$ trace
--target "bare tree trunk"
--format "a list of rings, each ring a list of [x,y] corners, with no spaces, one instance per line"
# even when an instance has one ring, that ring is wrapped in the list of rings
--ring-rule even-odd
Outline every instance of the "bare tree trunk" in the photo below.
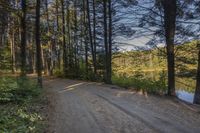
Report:
[[[90,9],[89,11],[90,7],[89,0],[86,0],[87,8],[87,14],[88,24],[88,28],[89,32],[88,30],[89,34],[90,45],[91,49],[92,59],[93,66],[95,67],[94,62],[94,48],[92,35],[91,22],[90,13]]]
[[[194,103],[196,104],[200,104],[200,44],[198,44],[198,46],[197,46],[199,51],[198,56],[198,64],[197,73],[196,86],[195,94],[194,99]]]
[[[97,73],[97,68],[96,53],[96,0],[93,0],[93,39],[94,53],[93,61],[94,63],[94,75],[96,79]]]
[[[164,0],[163,5],[164,9],[164,13],[165,29],[165,33],[167,49],[167,53],[168,71],[168,95],[175,95],[175,65],[174,56],[174,41],[176,26],[176,11],[177,7],[176,4],[176,0]]]
[[[32,47],[28,47],[27,52],[28,68],[28,73],[33,73],[33,68],[34,70],[33,64],[34,64],[32,59],[33,51]],[[33,41],[32,34],[28,34],[28,38],[27,41],[28,39],[28,44],[32,46],[33,46]]]
[[[66,30],[65,23],[65,17],[64,4],[64,0],[61,0],[62,15],[62,35],[63,41],[62,39],[63,43],[63,68],[65,78],[67,75],[67,58],[66,55],[67,57],[66,46],[66,36],[65,38],[66,33],[65,28]]]
[[[111,84],[112,82],[112,5],[111,0],[108,0],[108,8],[109,22],[109,41],[108,56],[108,83]]]
[[[27,10],[26,6],[27,6],[26,0],[22,0],[21,2],[22,10],[21,25],[21,76],[23,76],[21,77],[26,76],[26,18]]]
[[[11,57],[12,69],[12,73],[15,74],[16,70],[16,62],[15,49],[15,35],[14,30],[11,37]]]
[[[84,48],[83,43],[84,45],[83,41],[84,43],[84,18],[83,14],[84,14],[82,9],[80,20],[81,18],[80,32],[81,32],[80,35],[81,38],[80,43],[80,52],[81,54],[80,59],[81,67],[84,63],[84,55],[83,57]],[[80,65],[79,68],[80,70]]]
[[[50,76],[52,76],[53,72],[53,68],[52,57],[53,50],[52,47],[52,43],[50,39],[50,31],[49,16],[49,12],[48,7],[49,9],[48,4],[48,0],[45,1],[46,11],[46,18],[47,26],[47,30],[48,34],[47,32],[48,38],[48,49],[47,56],[48,54],[47,59],[47,74]]]
[[[44,73],[45,75],[46,73],[46,69],[45,71],[46,66],[45,61],[45,55],[44,50],[45,49],[41,48],[41,52],[42,60],[42,69]]]
[[[11,30],[12,28],[11,29],[11,24],[13,21],[9,15],[8,17],[8,21],[10,21],[10,23],[8,23],[7,28],[7,36],[8,40],[7,38],[8,42],[8,45],[10,45],[10,51],[11,57],[11,61],[12,73],[14,74],[15,73],[14,66],[13,58],[14,48],[13,49],[14,45],[13,37],[14,37],[12,33],[11,35],[11,31],[13,33],[15,32]]]
[[[33,50],[32,55],[33,69],[33,73],[36,74],[37,73],[37,69],[36,65],[37,61],[36,62],[37,58],[36,51],[34,51]],[[35,48],[33,44],[32,48],[34,49]]]
[[[56,0],[56,18],[57,32],[61,31],[60,30],[59,21],[59,16],[58,13],[59,15],[58,7],[59,9],[59,4],[58,0]],[[57,60],[57,65],[59,69],[61,68],[61,64],[60,51],[60,47],[57,49],[58,51],[57,55],[58,54],[57,56],[59,57],[57,57],[58,61]],[[59,38],[58,40],[59,36],[60,35],[56,34],[56,45],[59,46],[60,45],[59,40]]]
[[[84,40],[85,46],[85,74],[88,79],[88,40],[87,42],[88,38],[87,32],[88,28],[85,27],[87,27],[86,20],[86,9],[85,0],[83,0],[83,16],[84,30],[83,29],[84,33],[84,38],[85,42]]]
[[[108,31],[107,27],[108,29],[107,22],[107,0],[103,0],[104,15],[104,39],[105,53],[105,82],[108,83],[109,83],[108,79],[109,75],[108,77],[108,71],[109,64],[108,60],[109,62],[108,55]]]
[[[78,24],[77,17],[77,1],[75,0],[74,5],[74,18],[75,16],[74,21],[74,27],[75,25],[74,32],[74,62],[75,66],[74,64],[75,68],[74,66],[75,70],[75,77],[77,78],[79,74],[77,73],[79,72],[78,65],[78,53],[77,55],[78,51],[78,40],[77,35],[78,27],[77,22]]]
[[[72,52],[71,45],[72,47],[71,38],[71,33],[70,35],[71,31],[71,25],[70,20],[71,16],[69,8],[69,4],[67,4],[67,34],[68,38],[67,53],[67,57],[68,71],[72,71],[70,70],[72,67]]]
[[[36,41],[36,46],[37,62],[37,68],[38,80],[38,84],[41,88],[42,86],[42,64],[41,55],[41,51],[40,36],[40,0],[37,0],[36,7],[36,24],[35,22],[36,30],[36,35],[35,33]]]

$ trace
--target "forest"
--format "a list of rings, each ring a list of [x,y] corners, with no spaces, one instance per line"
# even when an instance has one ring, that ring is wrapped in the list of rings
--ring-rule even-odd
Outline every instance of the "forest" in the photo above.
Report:
[[[199,109],[200,99],[200,11],[200,0],[0,0],[0,132],[44,132],[47,119],[48,105],[52,103],[49,92],[54,97],[61,97],[55,91],[47,88],[53,88],[59,86],[56,91],[62,88],[69,89],[73,89],[86,82],[109,85],[125,88],[127,90],[141,92],[145,95],[165,96],[171,100],[177,97],[180,90],[189,93],[193,95],[192,102],[188,105]],[[105,100],[106,98],[97,93],[101,90],[95,90],[93,93]],[[73,103],[73,96],[69,95],[68,99]],[[109,101],[114,105],[123,111],[122,107]],[[58,133],[68,131],[58,129]],[[67,83],[68,88],[61,85]],[[158,130],[164,133],[164,128]],[[69,129],[73,132],[81,132],[75,130]],[[194,132],[199,130],[193,127]],[[152,125],[154,128],[157,129],[156,125]],[[75,92],[81,96],[85,94],[80,95],[79,92]],[[59,81],[50,81],[54,79]],[[66,79],[66,82],[60,82]],[[143,118],[142,114],[138,114]]]

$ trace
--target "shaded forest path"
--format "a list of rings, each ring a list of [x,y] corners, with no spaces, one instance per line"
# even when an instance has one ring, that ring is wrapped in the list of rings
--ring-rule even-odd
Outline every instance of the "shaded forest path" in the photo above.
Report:
[[[121,90],[114,86],[105,85],[100,83],[87,82],[70,80],[64,79],[46,79],[44,84],[49,98],[50,103],[49,110],[49,127],[47,132],[51,133],[153,133],[157,132],[168,133],[200,133],[200,127],[199,125],[200,121],[200,113],[189,109],[184,106],[175,100],[173,100],[166,98],[151,96],[146,97],[135,93],[130,91]]]

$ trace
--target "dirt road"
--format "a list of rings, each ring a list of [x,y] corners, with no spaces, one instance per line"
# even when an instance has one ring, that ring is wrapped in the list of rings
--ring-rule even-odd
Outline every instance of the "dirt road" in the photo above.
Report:
[[[102,84],[98,83],[90,83],[81,81],[77,81],[62,79],[50,79],[45,81],[45,87],[49,96],[50,103],[49,126],[48,133],[155,133],[159,132],[164,133],[200,133],[200,114],[198,109],[192,110],[186,107],[175,100],[168,99],[163,97],[147,96],[140,95],[133,92],[117,89],[115,87]]]

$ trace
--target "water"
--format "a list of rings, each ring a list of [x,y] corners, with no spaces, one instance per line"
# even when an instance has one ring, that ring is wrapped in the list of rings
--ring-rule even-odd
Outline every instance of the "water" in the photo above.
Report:
[[[186,91],[182,90],[178,90],[177,92],[176,90],[176,94],[178,98],[184,101],[191,103],[193,103],[194,95],[194,93],[190,93]]]
[[[189,103],[192,103],[193,104],[194,97],[194,93],[196,82],[196,80],[191,77],[176,77],[176,87],[177,89],[176,94],[178,98]],[[151,79],[158,79],[160,77],[160,73],[162,72],[155,72],[152,74],[151,75],[153,75],[152,77],[154,77]],[[147,75],[150,75],[150,74],[151,73],[146,73],[144,74],[148,74],[143,76],[147,77]]]
[[[176,93],[178,98],[184,101],[191,103],[193,103],[195,87],[196,85],[196,80],[194,78],[190,77],[176,77],[176,84],[175,88],[177,89]],[[127,76],[137,76],[135,77],[139,76],[144,77],[146,79],[157,80],[160,78],[161,74],[165,76],[165,79],[167,79],[167,72],[165,71],[144,71],[140,70],[142,71],[135,71],[132,73],[127,74]]]

